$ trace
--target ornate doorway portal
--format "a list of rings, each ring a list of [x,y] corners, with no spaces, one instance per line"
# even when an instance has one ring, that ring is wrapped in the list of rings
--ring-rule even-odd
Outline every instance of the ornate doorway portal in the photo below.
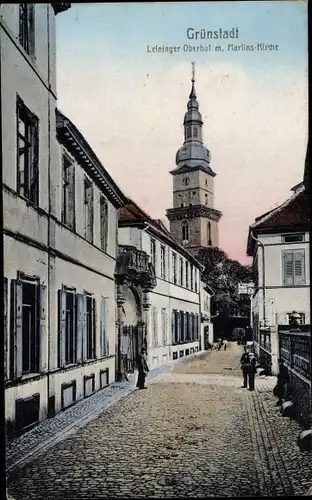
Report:
[[[142,307],[140,293],[134,286],[124,284],[123,289],[123,294],[125,301],[123,307],[123,322],[121,344],[121,348],[122,364],[126,373],[133,373],[135,369],[136,359],[142,339],[139,339],[138,334],[138,324],[142,322]]]

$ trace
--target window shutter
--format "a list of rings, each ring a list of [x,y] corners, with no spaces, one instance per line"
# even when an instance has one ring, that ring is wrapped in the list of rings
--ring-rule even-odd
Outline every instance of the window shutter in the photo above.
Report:
[[[187,341],[188,337],[188,322],[189,324],[188,318],[188,314],[190,313],[186,312],[184,314],[184,342]]]
[[[172,310],[171,323],[171,343],[175,343],[176,342],[175,331],[175,310]]]
[[[100,206],[100,210],[101,236],[101,246],[102,250],[106,251],[107,249],[108,233],[108,207],[106,202],[102,197],[101,199]]]
[[[101,355],[105,356],[109,354],[109,341],[107,327],[108,327],[107,323],[108,309],[107,311],[108,299],[101,296],[100,324],[100,335]]]
[[[291,252],[287,251],[283,251],[283,284],[287,286],[288,285],[293,285],[294,283],[294,275],[293,271],[294,265],[294,255],[292,251]]]
[[[180,343],[183,336],[183,312],[181,311],[177,311],[176,314],[177,321],[176,322],[176,342],[179,343]]]
[[[294,285],[304,285],[305,283],[305,254],[304,250],[299,250],[294,252]]]
[[[96,357],[96,341],[97,323],[96,304],[96,299],[94,298],[92,298],[92,358],[95,359]]]
[[[196,323],[195,330],[195,340],[199,340],[199,316],[200,315],[196,314],[196,321],[195,325]]]
[[[65,290],[58,290],[59,300],[59,366],[64,367],[66,363],[66,294]]]
[[[68,199],[69,221],[69,226],[73,229],[75,229],[75,168],[74,164],[71,164],[68,168],[68,183],[69,181],[68,189],[68,193],[69,201]]]
[[[22,351],[23,347],[22,330],[22,305],[23,287],[22,282],[18,280],[12,281],[13,292],[14,324],[13,322],[14,340],[14,372],[15,378],[20,378],[22,375]]]
[[[7,348],[8,344],[8,327],[7,329],[8,321],[8,279],[4,277],[4,380],[6,381],[8,378],[8,367],[7,358],[8,352]]]
[[[76,347],[77,345],[76,354],[76,361],[77,363],[81,363],[82,359],[82,350],[83,330],[84,306],[83,299],[83,295],[77,293],[76,298]]]
[[[32,120],[31,133],[31,142],[32,146],[29,152],[30,156],[31,165],[30,174],[30,198],[34,203],[39,204],[39,195],[38,191],[39,177],[38,161],[39,155],[39,143],[38,124],[36,120]]]
[[[39,289],[40,293],[39,308],[40,308],[39,313],[39,336],[38,336],[40,356],[39,361],[40,372],[46,372],[48,367],[47,364],[47,343],[48,341],[46,327],[46,286],[40,285]]]
[[[86,319],[87,303],[87,299],[86,295],[82,295],[82,346],[82,359],[84,362],[87,358],[88,351],[87,348],[87,323]]]

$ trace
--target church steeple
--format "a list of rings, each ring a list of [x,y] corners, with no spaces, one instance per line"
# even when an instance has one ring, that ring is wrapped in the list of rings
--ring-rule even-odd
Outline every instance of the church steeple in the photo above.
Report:
[[[191,89],[187,106],[187,110],[184,116],[183,127],[184,125],[184,139],[183,146],[178,151],[176,157],[176,163],[178,168],[185,166],[195,168],[200,168],[210,173],[210,175],[215,175],[210,166],[210,152],[203,144],[203,123],[202,116],[199,110],[199,105],[197,98],[195,87],[195,64],[193,61],[192,68]]]
[[[175,239],[196,256],[199,250],[208,246],[218,246],[218,223],[222,213],[214,208],[214,179],[215,175],[210,166],[211,159],[209,150],[204,146],[202,133],[203,125],[202,115],[199,110],[199,105],[195,88],[195,63],[192,63],[191,89],[183,122],[184,130],[184,141],[176,155],[176,168],[170,172],[173,177],[173,208],[167,209],[167,216],[170,222],[170,231]]]

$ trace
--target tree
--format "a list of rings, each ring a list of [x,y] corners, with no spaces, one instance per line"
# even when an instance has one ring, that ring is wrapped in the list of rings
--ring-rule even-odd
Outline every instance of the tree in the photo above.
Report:
[[[205,267],[202,273],[201,279],[213,289],[215,294],[212,298],[212,310],[214,314],[218,313],[226,317],[236,314],[245,315],[249,315],[250,305],[249,296],[238,295],[238,283],[243,282],[249,282],[253,281],[253,274],[251,266],[245,266],[235,260],[230,259],[224,251],[216,247],[209,247],[199,251],[197,258]]]

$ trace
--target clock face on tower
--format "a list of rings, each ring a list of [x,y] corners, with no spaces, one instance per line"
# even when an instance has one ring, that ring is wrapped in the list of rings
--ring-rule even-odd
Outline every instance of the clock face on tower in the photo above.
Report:
[[[182,181],[184,185],[188,185],[190,181],[189,177],[184,177]]]

